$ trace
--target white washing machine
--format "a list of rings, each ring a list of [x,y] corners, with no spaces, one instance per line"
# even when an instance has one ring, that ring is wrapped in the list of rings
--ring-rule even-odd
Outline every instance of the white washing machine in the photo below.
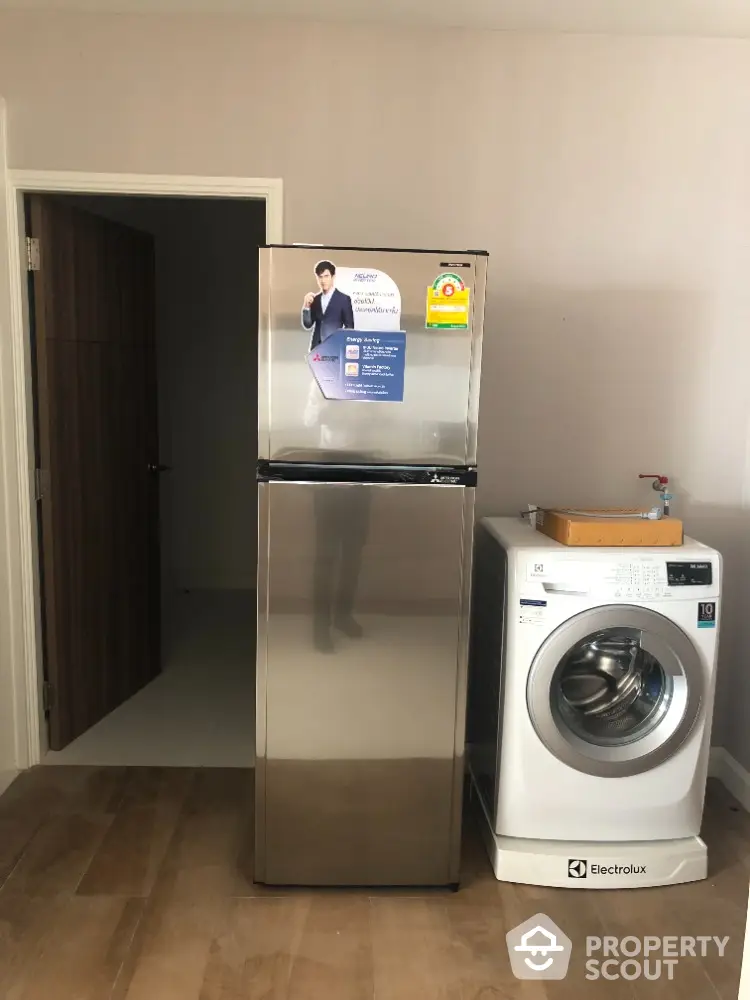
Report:
[[[554,542],[520,519],[494,518],[481,521],[477,535],[467,731],[468,757],[474,793],[482,805],[486,842],[497,878],[505,881],[577,888],[610,888],[663,885],[706,878],[707,848],[700,838],[715,685],[722,563],[719,553],[688,538],[679,548],[571,548]]]

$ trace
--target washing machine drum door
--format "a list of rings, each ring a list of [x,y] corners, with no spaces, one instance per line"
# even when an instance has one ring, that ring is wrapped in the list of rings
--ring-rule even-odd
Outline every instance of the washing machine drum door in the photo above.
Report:
[[[530,715],[539,739],[560,759],[581,772],[614,777],[643,773],[669,758],[685,740],[698,719],[704,698],[704,679],[700,656],[690,639],[675,623],[655,612],[631,606],[610,606],[582,612],[561,626],[542,645],[531,667],[527,692]]]

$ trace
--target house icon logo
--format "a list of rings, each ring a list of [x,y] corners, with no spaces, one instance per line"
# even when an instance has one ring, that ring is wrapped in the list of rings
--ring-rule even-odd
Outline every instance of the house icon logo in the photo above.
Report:
[[[562,980],[567,976],[572,950],[572,943],[564,933],[547,915],[540,913],[511,930],[506,936],[508,951],[513,973],[519,980]]]

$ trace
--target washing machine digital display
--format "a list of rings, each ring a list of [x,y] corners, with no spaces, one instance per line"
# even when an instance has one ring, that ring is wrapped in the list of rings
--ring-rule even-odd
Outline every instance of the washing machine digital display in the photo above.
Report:
[[[588,636],[572,647],[559,665],[553,685],[552,695],[558,717],[578,738],[602,747],[626,744],[642,738],[657,726],[669,707],[672,695],[672,681],[657,659],[641,646],[639,630],[624,627],[606,629]]]
[[[713,582],[712,575],[712,564],[708,562],[667,562],[667,569],[668,586],[711,586]]]

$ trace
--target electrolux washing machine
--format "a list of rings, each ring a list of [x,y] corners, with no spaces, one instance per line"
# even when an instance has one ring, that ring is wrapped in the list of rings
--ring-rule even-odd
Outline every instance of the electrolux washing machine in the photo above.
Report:
[[[472,789],[482,806],[485,839],[498,880],[578,888],[651,886],[699,880],[707,875],[707,848],[699,836],[706,783],[715,682],[722,563],[718,552],[689,539],[679,548],[575,548],[562,546],[519,519],[492,518],[482,521],[477,536],[467,732]]]

